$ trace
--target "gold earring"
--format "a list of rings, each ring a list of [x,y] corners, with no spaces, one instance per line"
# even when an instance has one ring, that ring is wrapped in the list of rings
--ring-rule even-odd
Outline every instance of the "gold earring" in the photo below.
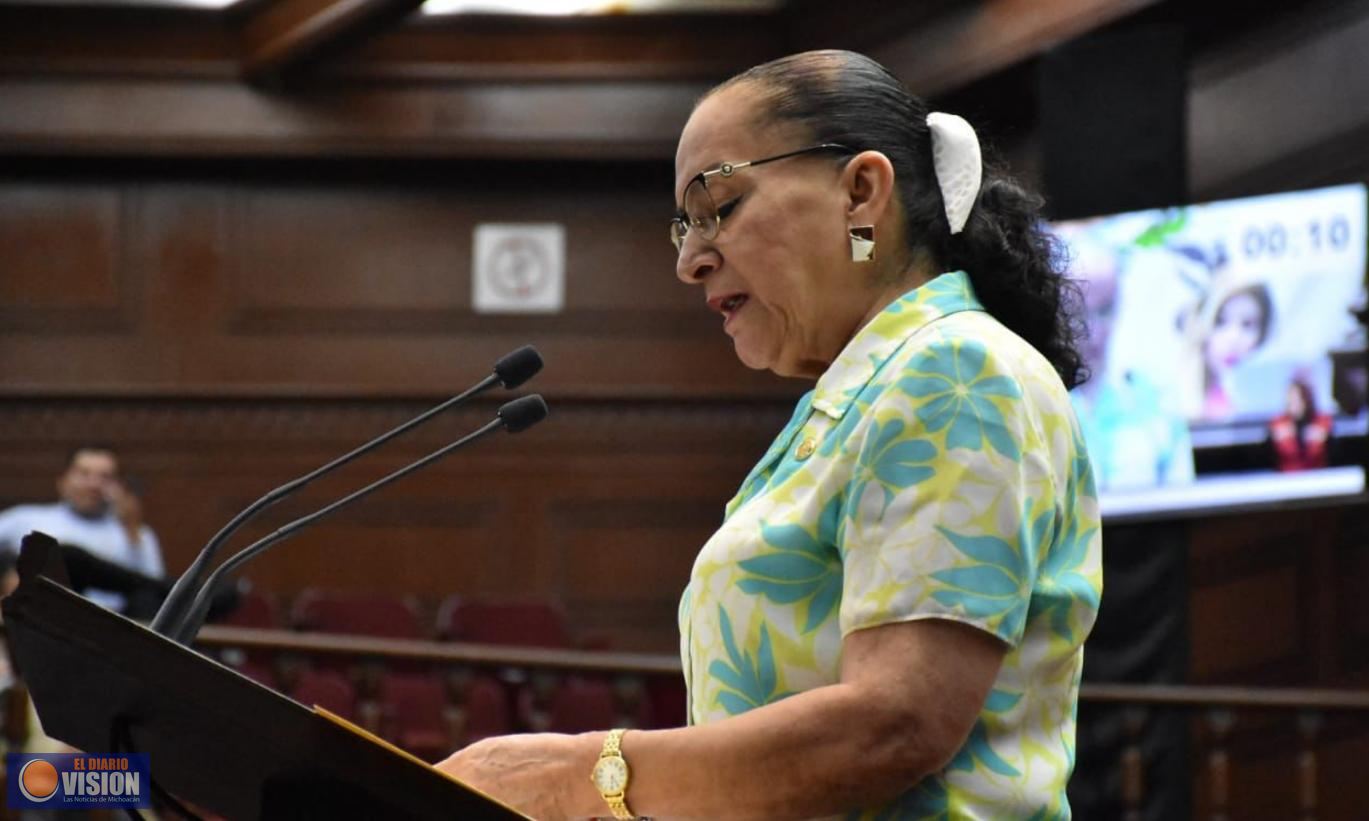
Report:
[[[874,228],[871,224],[866,226],[852,226],[848,229],[851,248],[851,259],[856,262],[874,261],[876,244],[874,237]]]

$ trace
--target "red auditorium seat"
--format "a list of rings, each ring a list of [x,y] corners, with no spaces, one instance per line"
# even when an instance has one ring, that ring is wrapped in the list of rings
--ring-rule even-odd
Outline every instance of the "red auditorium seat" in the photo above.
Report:
[[[256,590],[250,590],[240,594],[239,602],[236,608],[219,621],[221,625],[247,628],[276,629],[281,626],[276,605],[273,599]]]
[[[345,676],[334,671],[305,669],[301,671],[297,680],[289,696],[304,705],[309,706],[317,705],[349,720],[355,719],[357,710],[357,698],[355,689]]]
[[[488,676],[476,676],[471,681],[465,693],[463,709],[464,719],[458,740],[459,746],[465,746],[483,738],[507,734],[513,731],[512,708],[507,688],[500,681]]]
[[[687,696],[683,679],[678,677],[653,676],[646,681],[646,694],[650,712],[650,722],[644,726],[660,729],[684,726],[687,722]]]
[[[601,679],[570,676],[561,681],[552,694],[548,708],[548,732],[577,733],[611,728],[620,725],[611,684]]]
[[[297,596],[290,619],[297,630],[393,638],[414,639],[423,637],[415,607],[405,599],[380,595],[333,592],[309,589]]]
[[[429,762],[435,762],[448,755],[457,747],[451,733],[452,711],[448,709],[444,687],[440,679],[434,675],[390,672],[382,677],[379,690],[382,734],[400,747]]]
[[[464,642],[561,648],[573,647],[564,612],[558,606],[545,602],[514,601],[496,602],[467,600],[455,595],[444,599],[438,613],[438,633],[448,640]]]

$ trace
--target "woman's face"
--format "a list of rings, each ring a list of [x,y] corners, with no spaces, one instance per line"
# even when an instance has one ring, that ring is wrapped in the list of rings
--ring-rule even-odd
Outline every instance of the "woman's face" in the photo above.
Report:
[[[749,367],[788,376],[817,377],[833,361],[870,312],[872,293],[852,267],[847,230],[851,199],[842,184],[842,168],[820,152],[739,170],[729,177],[710,176],[708,190],[723,217],[718,235],[709,241],[693,230],[687,235],[677,261],[677,276],[686,283],[702,285],[707,306],[720,314],[740,360]],[[754,90],[743,84],[718,92],[698,106],[684,129],[677,149],[674,198],[679,209],[687,186],[698,173],[718,167],[721,162],[748,162],[807,147],[812,141],[789,128],[759,126],[753,119],[759,107]]]
[[[1259,345],[1263,334],[1264,312],[1260,300],[1248,293],[1238,293],[1228,298],[1218,309],[1212,330],[1205,344],[1207,364],[1214,370],[1228,370],[1234,367]]]
[[[1289,416],[1295,419],[1300,419],[1305,415],[1307,411],[1302,392],[1297,385],[1291,385],[1288,392],[1287,399],[1287,412]]]

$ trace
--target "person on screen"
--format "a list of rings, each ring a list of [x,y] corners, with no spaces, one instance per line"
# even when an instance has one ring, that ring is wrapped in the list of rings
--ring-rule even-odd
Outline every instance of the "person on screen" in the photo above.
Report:
[[[1081,285],[1087,327],[1079,348],[1090,377],[1071,392],[1074,408],[1084,433],[1098,486],[1102,490],[1132,489],[1193,482],[1194,475],[1193,453],[1187,423],[1181,412],[1171,406],[1157,386],[1142,373],[1114,362],[1111,343],[1118,310],[1122,257],[1116,249],[1088,229],[1064,233],[1071,255],[1069,272]]]
[[[157,535],[144,523],[142,504],[137,494],[120,478],[118,460],[113,450],[103,445],[82,445],[71,452],[57,482],[59,501],[48,504],[23,504],[0,512],[0,551],[18,552],[22,538],[31,531],[40,531],[98,558],[154,579],[164,577],[163,561]],[[93,587],[84,593],[89,599],[117,611],[125,612],[129,602],[123,593]]]
[[[1295,378],[1288,387],[1286,412],[1270,422],[1269,434],[1276,465],[1280,471],[1289,472],[1328,467],[1329,451],[1333,421],[1330,414],[1320,413],[1317,408],[1313,391],[1304,379]]]
[[[1201,391],[1190,409],[1192,417],[1210,421],[1227,421],[1238,415],[1242,409],[1234,378],[1237,368],[1266,341],[1273,321],[1273,306],[1267,285],[1262,282],[1223,281],[1220,276],[1199,307],[1195,324],[1196,356],[1193,361],[1201,366]]]
[[[440,764],[441,769],[535,817],[545,819],[599,815],[707,818],[1068,818],[1066,787],[1074,759],[1074,720],[1084,640],[1093,626],[1101,594],[1101,530],[1089,457],[1067,393],[1082,369],[1073,342],[1075,287],[1058,269],[1054,244],[1038,215],[1040,200],[982,162],[978,138],[964,119],[930,112],[885,67],[855,52],[825,51],[793,55],[746,71],[709,92],[697,104],[678,142],[672,233],[678,279],[697,288],[745,366],[817,382],[726,508],[724,523],[702,548],[682,597],[679,614],[690,726],[679,729],[494,738],[469,746]]]

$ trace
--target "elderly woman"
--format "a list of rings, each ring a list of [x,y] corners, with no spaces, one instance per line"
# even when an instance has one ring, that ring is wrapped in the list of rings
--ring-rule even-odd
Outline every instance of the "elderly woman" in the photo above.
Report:
[[[700,552],[680,606],[682,662],[690,693],[688,727],[670,730],[506,737],[473,744],[439,766],[534,817],[814,818],[1066,818],[1082,646],[1095,618],[1101,587],[1099,519],[1089,464],[1067,392],[1081,370],[1064,306],[1069,292],[1038,224],[1037,199],[983,169],[975,132],[960,118],[931,113],[878,63],[849,52],[810,52],[755,67],[711,91],[696,107],[678,143],[675,196],[680,209],[671,229],[680,280],[700,287],[746,366],[818,381],[726,509],[726,521]]]

